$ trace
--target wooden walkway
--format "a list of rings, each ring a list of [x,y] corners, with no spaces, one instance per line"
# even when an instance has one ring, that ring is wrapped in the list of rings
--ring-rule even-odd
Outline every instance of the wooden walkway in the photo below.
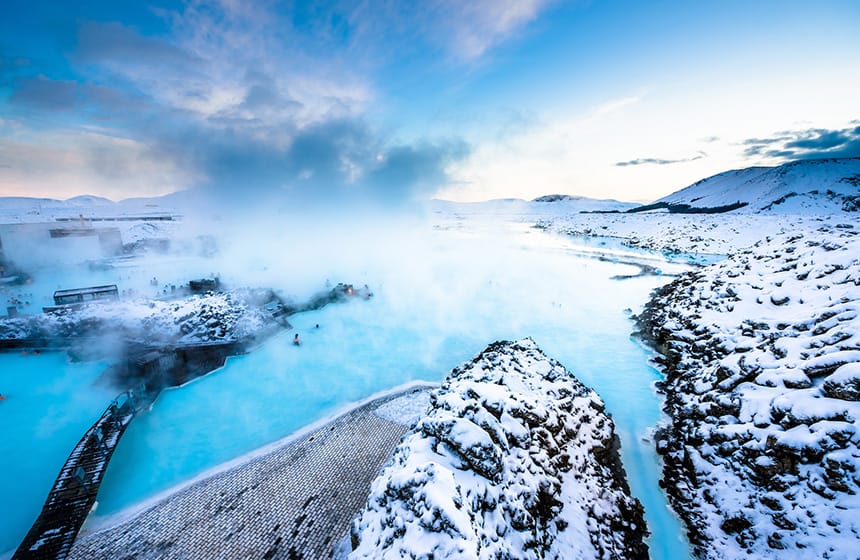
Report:
[[[13,560],[58,560],[67,556],[81,527],[89,514],[95,501],[101,481],[110,459],[124,431],[139,409],[149,404],[151,398],[145,393],[136,394],[130,391],[121,395],[111,403],[100,418],[83,436],[70,455],[50,492],[40,515],[13,556]]]

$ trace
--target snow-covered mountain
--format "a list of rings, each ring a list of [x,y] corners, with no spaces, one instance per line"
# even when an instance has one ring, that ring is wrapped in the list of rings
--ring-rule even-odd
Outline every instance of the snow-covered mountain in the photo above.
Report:
[[[746,204],[734,212],[799,213],[830,213],[836,211],[860,211],[860,158],[843,158],[796,161],[773,167],[754,167],[724,172],[702,180],[654,202],[654,206],[685,205],[697,209],[726,207],[738,204]]]

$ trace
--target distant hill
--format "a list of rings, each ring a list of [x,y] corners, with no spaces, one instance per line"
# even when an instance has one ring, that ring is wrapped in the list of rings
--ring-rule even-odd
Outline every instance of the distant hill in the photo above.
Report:
[[[80,195],[64,200],[45,198],[17,197],[0,197],[0,223],[38,222],[83,217],[91,219],[104,218],[116,218],[132,216],[147,216],[182,213],[187,208],[194,207],[186,190],[158,197],[126,199],[118,202],[102,197],[91,195]]]
[[[608,212],[621,212],[639,206],[635,203],[623,202],[611,199],[594,199],[585,197],[559,194],[552,194],[539,197],[529,201],[515,198],[497,199],[478,202],[456,202],[441,200],[432,200],[433,207],[438,210],[466,212],[497,213],[551,213]]]
[[[855,212],[860,211],[860,158],[844,158],[795,161],[775,167],[753,167],[721,173],[699,181],[685,188],[634,211],[661,209],[683,213],[726,211],[749,213],[810,213]]]
[[[64,200],[65,205],[70,206],[84,207],[99,206],[114,205],[115,202],[107,198],[91,195],[81,195]]]

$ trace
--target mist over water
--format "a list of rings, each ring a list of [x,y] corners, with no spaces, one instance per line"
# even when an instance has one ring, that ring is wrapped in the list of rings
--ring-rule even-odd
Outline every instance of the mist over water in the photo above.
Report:
[[[584,383],[598,391],[613,416],[623,444],[622,453],[634,495],[643,501],[654,538],[651,543],[654,558],[684,558],[687,554],[679,522],[667,511],[666,500],[657,485],[659,469],[655,453],[643,438],[660,417],[659,403],[651,385],[659,376],[648,364],[646,351],[629,338],[633,327],[626,310],[640,308],[651,289],[666,281],[660,277],[640,277],[622,281],[610,280],[615,275],[633,275],[640,269],[613,255],[614,262],[589,258],[571,241],[530,228],[531,221],[520,217],[466,217],[411,208],[401,212],[335,210],[327,218],[314,211],[253,214],[223,208],[213,219],[185,218],[183,236],[215,235],[219,252],[212,258],[176,254],[144,260],[114,272],[121,281],[138,283],[155,275],[163,282],[186,282],[189,275],[211,270],[229,287],[250,286],[270,287],[298,301],[340,281],[370,287],[375,297],[289,317],[294,329],[266,341],[247,355],[230,358],[224,368],[184,386],[163,392],[151,409],[132,422],[115,453],[104,479],[90,528],[110,523],[111,517],[234,459],[287,436],[373,394],[416,380],[439,382],[454,367],[476,355],[494,340],[532,337],[547,354],[563,363]],[[304,343],[298,348],[290,343],[296,331]]]
[[[290,318],[304,344],[298,349],[291,344],[292,332],[276,337],[248,355],[230,359],[223,369],[188,386],[163,393],[149,414],[139,417],[127,432],[108,471],[100,497],[98,515],[107,517],[231,459],[285,436],[370,395],[415,380],[438,382],[455,366],[471,358],[492,341],[532,336],[547,353],[569,367],[583,382],[600,392],[617,424],[633,491],[645,504],[654,534],[654,557],[677,558],[687,555],[679,527],[657,486],[658,461],[644,437],[659,418],[659,404],[651,386],[658,374],[647,365],[647,352],[628,337],[633,327],[625,310],[638,308],[663,278],[645,277],[613,282],[611,276],[637,273],[635,266],[584,258],[569,240],[550,236],[520,223],[439,217],[431,221],[389,221],[323,229],[307,224],[283,224],[284,240],[277,248],[236,238],[223,249],[233,266],[225,276],[267,281],[293,294],[317,289],[322,279],[368,285],[376,295],[370,301],[357,301]]]

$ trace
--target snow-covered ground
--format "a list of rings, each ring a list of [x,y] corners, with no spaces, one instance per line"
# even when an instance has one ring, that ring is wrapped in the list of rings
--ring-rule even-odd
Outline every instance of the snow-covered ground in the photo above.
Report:
[[[630,496],[618,453],[613,423],[597,394],[580,383],[560,363],[545,356],[531,339],[494,343],[470,362],[453,370],[441,387],[432,394],[430,409],[396,449],[393,458],[373,484],[366,507],[353,524],[353,558],[482,558],[648,558],[647,547],[642,540],[646,533],[640,502]]]
[[[839,217],[817,227],[793,227],[793,232],[768,236],[752,248],[733,255],[726,262],[683,276],[659,290],[641,317],[646,333],[663,352],[667,421],[655,439],[665,462],[664,482],[676,508],[688,522],[691,539],[702,558],[772,557],[789,558],[856,558],[860,536],[860,436],[860,231],[855,223],[841,222]]]
[[[646,248],[668,253],[700,253],[726,255],[750,246],[769,235],[794,229],[814,228],[818,222],[834,220],[853,221],[860,209],[860,158],[835,159],[799,161],[775,167],[756,167],[726,172],[707,178],[656,201],[655,203],[682,204],[695,208],[711,208],[741,203],[746,205],[733,211],[719,214],[669,214],[667,210],[633,213],[592,214],[566,211],[551,212],[545,208],[542,216],[538,209],[538,204],[530,204],[539,227],[560,233],[578,236],[618,238],[625,246]],[[593,209],[604,211],[612,209],[608,207]]]
[[[660,213],[620,214],[572,214],[542,218],[537,222],[538,226],[549,231],[575,236],[602,238],[612,238],[625,247],[649,249],[670,254],[698,253],[725,256],[751,246],[767,236],[800,229],[814,229],[824,224],[856,221],[858,214],[840,212],[832,214],[800,213],[780,213],[746,214],[734,212],[723,214],[672,214]]]

